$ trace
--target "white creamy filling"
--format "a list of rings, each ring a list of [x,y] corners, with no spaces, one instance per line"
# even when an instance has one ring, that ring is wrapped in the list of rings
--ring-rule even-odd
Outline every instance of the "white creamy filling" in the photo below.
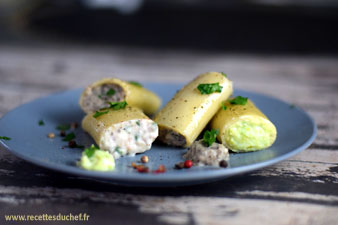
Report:
[[[116,84],[102,84],[104,85],[97,86],[90,89],[86,89],[85,92],[83,104],[84,110],[87,112],[94,112],[102,108],[109,107],[109,103],[107,102],[112,102],[121,101],[125,99],[125,94],[121,86],[120,86]],[[110,90],[112,90],[112,93],[108,94]]]
[[[114,125],[106,130],[102,136],[100,143],[100,148],[108,151],[113,154],[115,158],[119,158],[121,156],[128,155],[132,156],[137,153],[141,153],[151,148],[152,143],[158,135],[158,127],[156,123],[151,120],[143,119],[136,119],[122,122]]]

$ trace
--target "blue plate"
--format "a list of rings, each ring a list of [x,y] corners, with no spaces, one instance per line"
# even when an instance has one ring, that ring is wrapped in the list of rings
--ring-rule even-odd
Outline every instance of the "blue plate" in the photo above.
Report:
[[[160,174],[141,174],[130,167],[131,163],[139,160],[143,153],[132,157],[124,157],[116,161],[116,170],[111,172],[101,172],[87,171],[77,167],[75,162],[80,158],[82,150],[63,147],[67,145],[58,134],[57,125],[70,123],[75,121],[80,123],[84,115],[77,103],[82,90],[77,89],[44,97],[23,105],[6,114],[0,121],[0,136],[7,136],[13,138],[8,141],[0,140],[0,147],[4,148],[20,158],[37,165],[50,169],[75,175],[84,176],[102,180],[108,180],[117,184],[141,186],[170,186],[187,185],[208,182],[259,169],[276,163],[286,159],[307,148],[314,141],[316,134],[316,127],[312,118],[304,111],[280,100],[255,93],[240,90],[236,90],[235,94],[249,97],[269,118],[276,125],[278,134],[276,142],[270,148],[256,152],[232,154],[230,156],[230,165],[227,169],[212,167],[192,167],[191,169],[175,170],[174,165],[178,162],[183,161],[182,156],[186,149],[168,147],[160,144],[154,144],[151,150],[145,153],[150,159],[148,165],[153,171],[161,164],[165,165],[167,172]],[[165,104],[183,85],[173,84],[153,84],[144,85],[159,95]],[[93,139],[79,127],[75,131],[77,143],[88,146],[94,143]],[[53,139],[46,138],[49,132],[54,132],[57,136]],[[37,124],[41,119],[45,122],[44,127]]]

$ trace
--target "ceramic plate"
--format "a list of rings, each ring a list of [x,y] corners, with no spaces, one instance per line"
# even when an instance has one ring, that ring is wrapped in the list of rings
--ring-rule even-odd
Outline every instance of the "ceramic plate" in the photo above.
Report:
[[[0,120],[0,136],[9,136],[11,140],[0,140],[0,147],[4,148],[20,158],[37,165],[50,169],[75,175],[83,176],[112,182],[124,185],[151,186],[170,186],[187,185],[208,182],[251,171],[271,165],[286,159],[307,148],[313,141],[316,135],[316,127],[312,118],[305,112],[297,107],[293,107],[289,104],[277,99],[259,94],[235,89],[235,94],[249,97],[270,119],[276,125],[278,134],[276,142],[270,148],[255,152],[234,154],[230,155],[230,165],[227,169],[212,167],[194,167],[190,169],[174,170],[175,163],[183,160],[182,155],[186,149],[168,147],[160,144],[154,144],[151,150],[145,153],[150,158],[148,165],[154,171],[160,164],[164,164],[167,169],[167,173],[159,174],[141,174],[130,167],[131,162],[138,161],[143,154],[139,154],[134,157],[124,157],[116,160],[116,170],[111,172],[101,172],[87,171],[77,167],[75,162],[80,158],[82,150],[78,149],[63,148],[68,142],[63,142],[57,131],[56,126],[73,122],[80,123],[84,115],[77,103],[82,90],[78,89],[50,95],[20,106],[7,114]],[[183,85],[175,84],[158,84],[150,83],[145,86],[159,95],[165,104]],[[94,143],[93,139],[79,127],[75,131],[77,143],[88,146]],[[47,133],[53,132],[58,135],[53,139],[47,138]],[[44,127],[37,124],[41,119],[45,122]]]

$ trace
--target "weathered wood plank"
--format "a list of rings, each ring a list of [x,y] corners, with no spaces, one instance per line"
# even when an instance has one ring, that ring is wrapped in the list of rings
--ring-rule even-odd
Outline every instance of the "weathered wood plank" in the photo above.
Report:
[[[338,57],[326,56],[280,56],[227,54],[211,52],[197,52],[118,47],[54,45],[44,43],[40,45],[28,46],[5,45],[0,43],[0,117],[17,106],[39,97],[58,91],[82,87],[102,77],[116,76],[124,79],[157,82],[187,82],[201,72],[213,70],[226,72],[234,81],[235,87],[258,92],[279,98],[304,109],[314,117],[318,126],[318,137],[309,149],[284,162],[247,174],[195,187],[153,188],[120,187],[112,184],[50,171],[27,163],[5,151],[0,151],[0,213],[41,213],[41,205],[48,212],[87,212],[94,218],[87,224],[104,224],[107,220],[116,224],[201,224],[278,224],[337,224],[336,213],[338,209],[338,123]]]
[[[153,219],[155,223],[163,222],[169,224],[222,224],[226,223],[237,224],[247,224],[249,215],[251,224],[274,224],[278,225],[295,224],[303,225],[312,224],[333,224],[337,221],[335,213],[338,209],[336,206],[328,206],[316,204],[308,204],[286,201],[264,200],[241,198],[195,197],[181,196],[183,197],[162,197],[101,192],[100,193],[88,191],[68,189],[42,188],[32,188],[0,187],[0,202],[4,202],[10,205],[22,205],[26,206],[37,204],[41,205],[53,203],[55,205],[62,203],[62,199],[74,203],[85,201],[95,206],[100,205],[95,209],[101,208],[103,204],[109,204],[109,208],[114,209],[118,209],[122,207],[128,208],[129,215],[133,215],[142,212],[144,216],[154,215]],[[113,220],[120,215],[118,210],[111,210],[109,214],[95,213],[88,207],[84,207],[80,203],[80,209],[87,213],[92,214],[92,220],[101,221],[97,216],[102,216],[106,219],[110,218]],[[298,193],[291,193],[291,196],[296,196],[296,198],[306,198],[324,199],[328,201],[337,201],[338,197],[329,196],[325,197]],[[248,195],[265,196],[273,195],[290,197],[285,193],[265,193],[255,191],[251,192],[238,192],[243,197]],[[32,208],[26,208],[24,213],[42,213]],[[15,195],[22,192],[25,198]],[[9,210],[4,210],[4,214],[12,212]],[[69,208],[63,203],[62,209]],[[145,224],[142,220],[138,224]],[[71,210],[79,212],[78,206],[76,210]]]

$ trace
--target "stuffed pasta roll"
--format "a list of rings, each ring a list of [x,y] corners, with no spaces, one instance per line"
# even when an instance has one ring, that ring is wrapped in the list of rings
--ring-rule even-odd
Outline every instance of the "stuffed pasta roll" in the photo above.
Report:
[[[228,148],[235,152],[244,152],[260,150],[270,147],[274,142],[276,138],[277,132],[276,128],[272,122],[257,108],[251,100],[239,96],[243,102],[237,105],[235,99],[231,99],[225,102],[223,106],[214,117],[211,122],[211,128],[220,130],[217,139]]]
[[[84,112],[89,113],[94,112],[102,108],[108,107],[110,102],[116,102],[125,101],[131,106],[137,107],[143,110],[144,113],[151,115],[155,113],[159,108],[161,104],[161,99],[154,93],[148,90],[135,82],[129,82],[123,81],[119,79],[113,78],[106,78],[93,83],[88,86],[83,92],[80,98],[79,104]]]
[[[141,153],[151,148],[152,143],[158,135],[158,128],[157,124],[146,116],[139,108],[128,106],[117,110],[111,109],[103,109],[95,113],[87,114],[82,121],[82,128],[91,135],[99,147],[100,149],[108,151],[116,158],[126,155],[134,155],[137,153]]]
[[[232,93],[232,83],[224,74],[216,72],[209,72],[200,75],[180,90],[176,94],[160,112],[156,115],[154,120],[159,126],[159,139],[163,142],[169,145],[181,147],[187,147],[191,145],[218,110],[222,101],[226,100]]]

